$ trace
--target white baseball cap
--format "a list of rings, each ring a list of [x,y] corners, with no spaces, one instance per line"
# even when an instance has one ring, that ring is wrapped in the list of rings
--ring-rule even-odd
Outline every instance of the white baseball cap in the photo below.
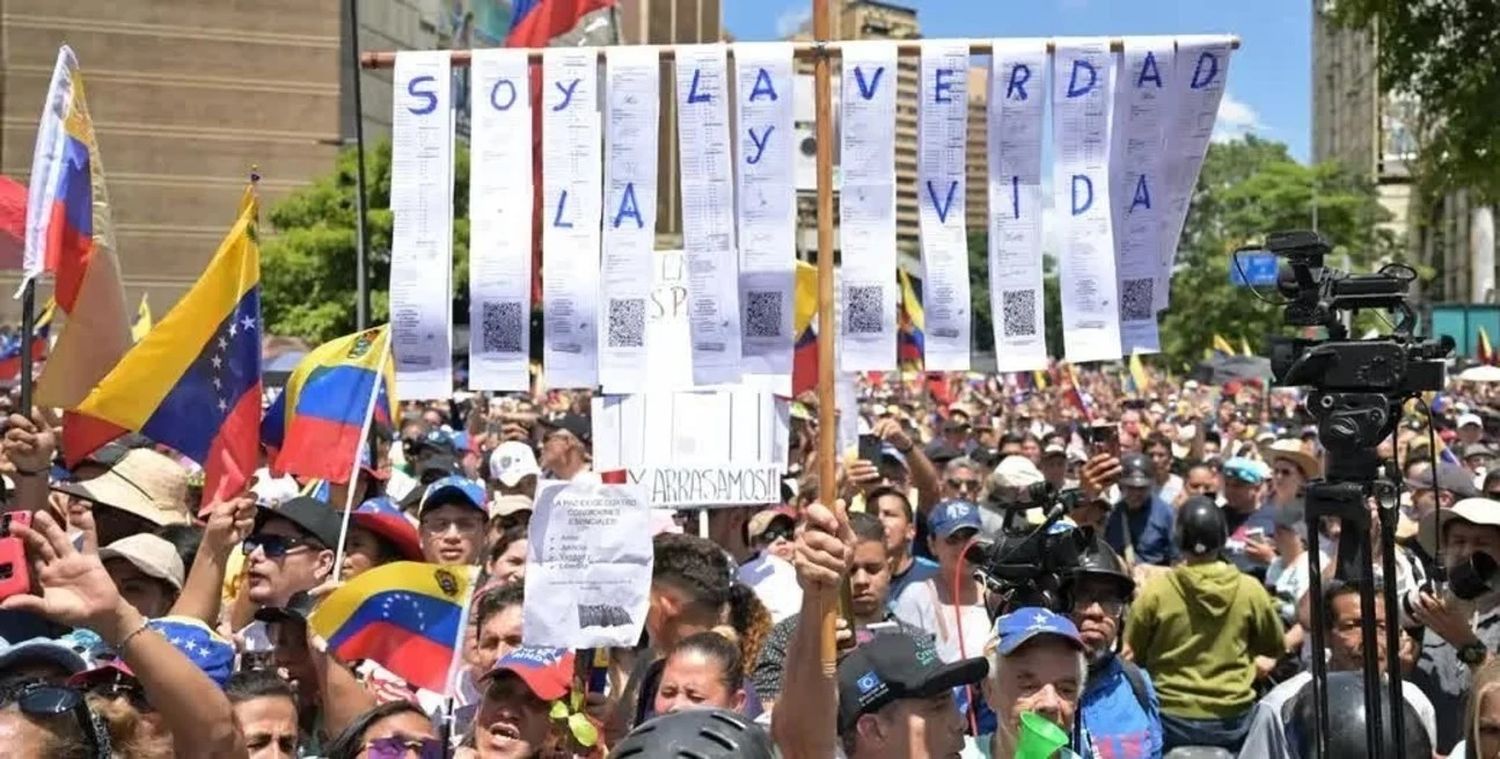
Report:
[[[1472,424],[1478,426],[1483,427],[1483,421],[1477,414],[1469,413],[1458,416],[1456,427],[1461,428]]]
[[[174,545],[163,538],[147,533],[138,533],[115,541],[99,550],[100,561],[118,558],[128,561],[144,574],[164,581],[180,591],[185,579],[185,571],[181,558]]]
[[[500,444],[490,455],[489,462],[491,476],[507,487],[515,487],[524,476],[540,474],[540,470],[534,452],[530,446],[517,441],[507,441]]]

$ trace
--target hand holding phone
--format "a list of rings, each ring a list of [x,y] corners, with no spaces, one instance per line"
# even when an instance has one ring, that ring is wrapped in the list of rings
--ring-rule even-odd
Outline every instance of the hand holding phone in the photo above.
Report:
[[[17,524],[29,526],[31,522],[31,511],[10,511],[0,514],[0,600],[16,595],[30,592],[32,585],[31,581],[30,564],[27,559],[24,540],[12,533],[12,525]]]
[[[1091,455],[1107,454],[1116,458],[1120,457],[1120,446],[1118,425],[1110,422],[1097,422],[1085,428],[1089,441]]]

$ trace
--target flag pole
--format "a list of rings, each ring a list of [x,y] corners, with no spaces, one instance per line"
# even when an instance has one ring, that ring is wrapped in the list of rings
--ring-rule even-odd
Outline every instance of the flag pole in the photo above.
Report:
[[[36,320],[35,307],[35,277],[29,277],[23,286],[22,299],[21,351],[19,413],[28,418],[32,417],[33,365],[33,335]]]
[[[815,93],[818,278],[818,324],[817,347],[819,360],[817,383],[819,435],[818,450],[819,474],[819,502],[836,511],[837,418],[835,404],[835,364],[834,277],[832,177],[833,120],[831,86],[830,14],[828,0],[812,0],[813,23],[816,48],[814,74]],[[836,606],[823,608],[820,620],[820,659],[825,673],[831,676],[836,670]],[[840,606],[845,606],[850,593],[848,575],[841,579]]]
[[[354,114],[353,124],[356,152],[356,201],[355,256],[356,300],[356,328],[361,331],[367,328],[370,317],[369,291],[366,248],[367,218],[365,143],[363,126],[361,57],[359,35],[360,29],[358,11],[359,0],[349,0],[351,65],[353,81],[351,89]]]
[[[364,415],[359,439],[346,488],[339,536],[333,568],[333,582],[340,582],[346,541],[354,506],[353,502],[360,469],[360,449],[364,447],[370,433],[375,405],[380,394],[381,384],[384,380],[384,368],[390,353],[390,331],[388,327],[381,330],[380,353],[376,368],[376,377],[371,390]]]

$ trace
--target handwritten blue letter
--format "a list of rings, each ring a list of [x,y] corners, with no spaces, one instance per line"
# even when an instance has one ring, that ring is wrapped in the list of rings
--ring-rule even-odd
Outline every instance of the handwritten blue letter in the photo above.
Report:
[[[749,128],[748,132],[752,143],[755,148],[753,154],[748,154],[746,159],[748,164],[757,164],[761,158],[767,146],[770,134],[774,131],[774,125],[767,125],[763,134],[757,135],[754,127]]]
[[[947,103],[952,102],[952,90],[953,84],[952,77],[957,73],[955,69],[937,69],[935,73],[934,98],[934,103]]]
[[[563,214],[568,195],[568,190],[563,190],[559,198],[554,220],[554,228],[573,228],[573,222],[563,220]]]
[[[1031,77],[1031,71],[1028,65],[1022,64],[1017,64],[1012,67],[1007,90],[1006,98],[1019,101],[1027,100],[1027,93],[1024,87]]]
[[[495,82],[492,88],[490,95],[490,101],[494,110],[504,111],[508,110],[515,104],[517,97],[517,91],[513,82],[509,79],[500,79]],[[509,98],[502,105],[497,96],[502,86],[508,89],[509,93]]]
[[[1143,207],[1149,210],[1152,207],[1149,188],[1148,184],[1147,175],[1141,174],[1138,178],[1130,207],[1127,212],[1132,212],[1139,206]]]
[[[934,208],[938,214],[940,222],[946,222],[946,218],[953,202],[958,185],[958,181],[951,181],[947,192],[946,199],[940,204],[938,200],[933,182],[929,180],[926,184],[929,196]]]
[[[581,81],[580,79],[575,78],[566,86],[560,81],[554,83],[555,87],[562,93],[563,99],[551,109],[555,112],[563,110],[568,107],[575,92]]]
[[[1071,187],[1072,215],[1079,216],[1091,207],[1093,200],[1093,189],[1091,180],[1087,175],[1075,174],[1072,178]],[[1080,187],[1086,194],[1080,203]]]
[[[1195,67],[1193,76],[1190,83],[1191,89],[1201,89],[1213,83],[1217,75],[1219,68],[1217,57],[1211,51],[1204,51],[1200,55]],[[1205,74],[1205,64],[1208,68]]]
[[[418,90],[416,85],[435,82],[435,77],[428,75],[414,77],[408,82],[408,93],[415,97],[426,99],[426,106],[408,106],[409,112],[415,115],[425,115],[434,111],[438,103],[438,98],[435,92],[428,90]]]
[[[751,93],[749,97],[749,101],[753,102],[759,97],[768,97],[772,101],[776,101],[778,97],[768,73],[766,69],[760,68],[757,73],[756,79]]]
[[[1147,81],[1154,81],[1158,88],[1163,87],[1163,82],[1156,59],[1153,52],[1148,51],[1143,61],[1142,66],[1137,82],[1137,88],[1143,87]]]
[[[1097,72],[1094,66],[1086,60],[1074,59],[1072,67],[1066,97],[1071,98],[1079,97],[1088,93],[1095,85],[1097,81]],[[1080,87],[1078,81],[1080,69],[1087,70],[1088,81]]]
[[[702,103],[706,103],[711,101],[711,96],[707,93],[700,93],[698,88],[700,80],[701,70],[695,69],[692,77],[689,94],[687,100],[689,104]]]
[[[884,71],[884,66],[877,67],[873,76],[867,84],[861,67],[856,66],[854,72],[858,88],[863,99],[868,100],[872,99],[878,86]]]
[[[619,228],[624,218],[633,218],[637,223],[638,229],[644,228],[644,222],[639,210],[632,182],[627,182],[618,211],[613,221],[613,228]]]

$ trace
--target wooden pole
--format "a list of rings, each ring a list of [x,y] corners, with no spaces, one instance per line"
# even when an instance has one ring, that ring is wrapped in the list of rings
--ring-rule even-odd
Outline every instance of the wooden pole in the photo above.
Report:
[[[836,509],[837,424],[835,382],[835,366],[834,263],[832,177],[833,120],[831,86],[831,52],[826,43],[831,39],[831,21],[828,0],[813,0],[813,26],[816,43],[814,60],[818,275],[817,317],[818,321],[817,348],[819,362],[817,384],[819,434],[818,439],[819,501],[832,509]],[[836,607],[828,606],[821,610],[820,658],[824,670],[831,678],[836,670]],[[841,578],[841,598],[847,596],[848,577]]]
[[[841,55],[840,43],[819,38],[813,41],[792,41],[793,50],[795,58],[814,61],[823,57]],[[360,54],[360,65],[364,68],[380,69],[394,66],[396,52],[370,52]],[[994,39],[958,39],[968,44],[971,54],[988,56],[993,50]],[[472,50],[452,50],[451,62],[453,66],[463,67],[471,64]],[[920,52],[920,41],[900,41],[897,45],[899,55],[917,56]],[[675,60],[676,45],[655,45],[663,61]],[[540,62],[543,48],[526,49],[531,62]],[[1112,52],[1123,51],[1123,38],[1113,38],[1110,42]],[[1240,45],[1238,37],[1231,37],[1231,48],[1238,49]],[[1046,47],[1049,53],[1054,51],[1055,43],[1049,40]],[[729,57],[733,57],[734,45],[729,45]],[[603,48],[599,48],[601,63],[603,59]],[[824,0],[814,0],[815,6]]]

